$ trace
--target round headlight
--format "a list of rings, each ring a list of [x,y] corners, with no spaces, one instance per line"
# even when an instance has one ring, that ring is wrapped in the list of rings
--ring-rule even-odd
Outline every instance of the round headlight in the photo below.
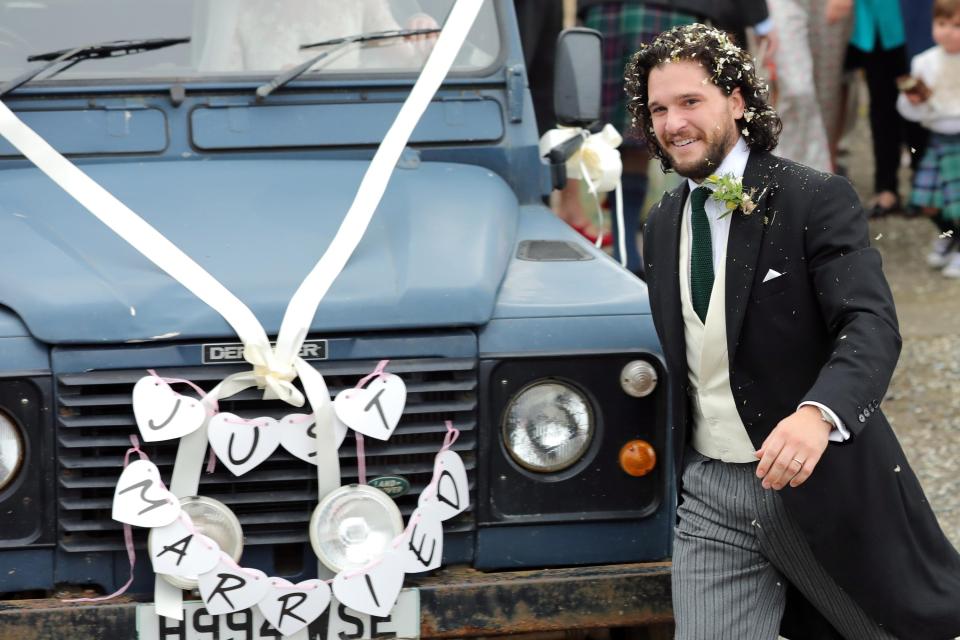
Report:
[[[0,491],[11,484],[17,476],[22,465],[25,450],[23,437],[19,428],[7,414],[0,410]]]
[[[636,360],[628,363],[622,368],[620,379],[622,388],[624,392],[631,396],[640,398],[648,395],[655,389],[658,380],[657,373],[653,366],[647,362],[642,360]]]
[[[539,472],[555,472],[569,467],[582,458],[591,443],[594,432],[594,418],[590,403],[584,395],[569,385],[554,381],[534,383],[524,388],[512,398],[505,411],[503,425],[503,438],[507,451],[517,463],[529,470]]]
[[[402,516],[396,504],[381,490],[365,485],[352,484],[340,487],[329,494],[320,502],[313,513],[309,525],[310,540],[316,555],[325,566],[335,572],[345,569],[357,569],[380,557],[388,548],[390,544],[403,530]]]
[[[189,515],[197,532],[203,534],[217,543],[221,550],[231,556],[234,561],[239,561],[243,550],[243,535],[241,526],[238,519],[226,505],[212,498],[201,496],[190,496],[179,499],[183,510]],[[196,588],[198,583],[196,578],[188,578],[163,574],[164,579],[175,587],[188,590]]]

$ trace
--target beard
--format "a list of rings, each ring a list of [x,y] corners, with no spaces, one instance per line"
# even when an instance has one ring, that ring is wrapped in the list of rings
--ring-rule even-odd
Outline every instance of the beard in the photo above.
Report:
[[[706,150],[703,157],[686,161],[679,160],[666,149],[670,147],[661,144],[661,148],[669,160],[671,168],[683,177],[699,182],[713,174],[736,143],[739,135],[739,131],[734,121],[730,122],[724,130],[714,135],[705,136]]]

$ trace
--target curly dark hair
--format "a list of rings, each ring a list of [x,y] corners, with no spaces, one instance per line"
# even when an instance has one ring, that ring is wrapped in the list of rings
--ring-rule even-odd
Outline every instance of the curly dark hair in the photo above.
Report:
[[[652,43],[643,46],[632,57],[625,70],[626,91],[628,96],[627,108],[632,117],[632,125],[646,141],[652,155],[659,159],[665,171],[673,170],[669,158],[657,142],[648,105],[648,78],[651,70],[665,63],[685,60],[698,62],[705,69],[711,81],[728,96],[739,86],[745,102],[745,115],[736,121],[738,127],[751,149],[770,151],[776,146],[782,127],[780,118],[768,101],[768,87],[757,75],[755,63],[749,54],[731,42],[725,32],[700,24],[689,24],[673,28],[659,35]]]

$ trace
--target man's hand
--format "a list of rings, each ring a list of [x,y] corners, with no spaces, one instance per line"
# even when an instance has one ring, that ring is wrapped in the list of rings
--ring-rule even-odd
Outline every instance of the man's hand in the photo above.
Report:
[[[809,478],[820,459],[828,444],[832,425],[822,419],[819,408],[811,405],[804,405],[793,414],[778,423],[755,454],[760,460],[756,473],[764,488],[779,490],[789,483],[791,487],[797,487]]]

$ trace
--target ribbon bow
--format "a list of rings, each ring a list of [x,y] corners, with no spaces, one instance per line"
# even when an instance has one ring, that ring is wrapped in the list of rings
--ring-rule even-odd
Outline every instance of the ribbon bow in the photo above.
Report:
[[[253,344],[249,344],[244,346],[244,359],[254,367],[252,372],[246,372],[239,375],[253,378],[257,388],[264,389],[264,400],[279,399],[298,407],[304,406],[305,400],[304,395],[291,383],[298,376],[293,362],[280,363],[272,349]]]
[[[583,138],[580,148],[569,157],[565,164],[568,177],[586,182],[589,192],[597,203],[598,216],[602,216],[598,193],[614,191],[619,228],[623,229],[623,208],[621,179],[623,168],[620,153],[617,148],[624,140],[615,127],[608,123],[598,133],[592,134],[585,129],[573,127],[562,127],[550,130],[540,139],[539,150],[541,157],[547,156],[551,150],[575,137],[579,136]],[[619,253],[621,265],[626,266],[626,248],[624,234],[619,235]],[[602,232],[595,243],[598,248],[602,245]]]
[[[619,184],[622,173],[622,162],[617,148],[624,141],[613,125],[607,124],[600,132],[593,134],[584,129],[572,127],[563,127],[550,130],[541,138],[539,148],[541,156],[547,155],[552,149],[577,136],[585,138],[582,145],[566,162],[568,177],[585,181],[588,186],[590,193],[607,192],[615,190]]]

